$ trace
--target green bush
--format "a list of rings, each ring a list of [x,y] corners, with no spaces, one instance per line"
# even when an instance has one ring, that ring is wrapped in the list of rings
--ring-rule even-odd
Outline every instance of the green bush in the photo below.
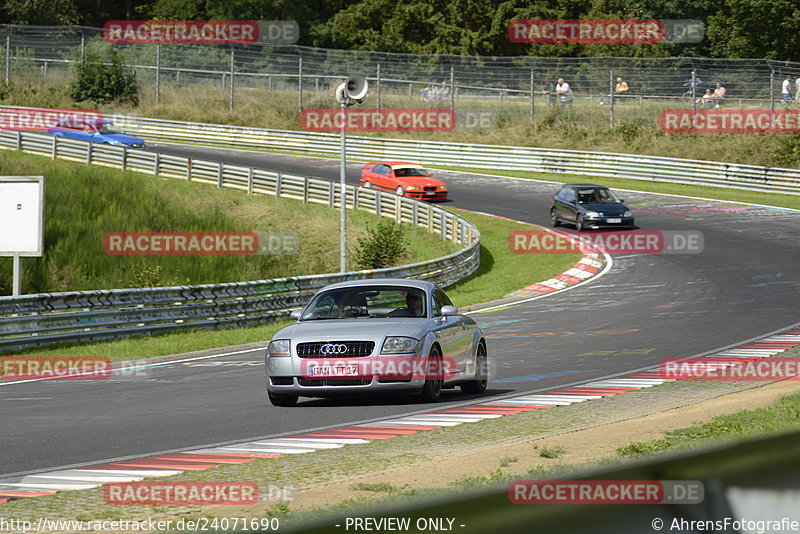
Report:
[[[405,235],[405,231],[402,225],[388,219],[384,219],[375,226],[367,226],[368,235],[357,239],[355,258],[358,267],[362,269],[377,269],[389,267],[397,264],[409,251],[409,245]]]
[[[138,95],[134,72],[127,72],[120,53],[112,48],[108,52],[108,62],[103,54],[87,48],[83,60],[77,65],[77,77],[70,87],[70,96],[76,102],[91,102],[95,104],[106,104],[114,102],[129,103],[134,106],[138,105]]]

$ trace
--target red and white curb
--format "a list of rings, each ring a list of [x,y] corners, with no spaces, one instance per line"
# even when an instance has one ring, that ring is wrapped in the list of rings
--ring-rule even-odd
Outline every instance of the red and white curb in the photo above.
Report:
[[[657,368],[542,393],[530,394],[380,421],[309,432],[287,437],[250,441],[203,449],[120,461],[79,468],[63,469],[0,480],[0,503],[11,500],[54,494],[61,491],[95,488],[109,482],[126,482],[173,475],[186,471],[198,471],[226,465],[247,463],[256,459],[273,458],[291,454],[301,454],[390,438],[532,411],[574,404],[659,385],[673,380],[661,378]],[[800,346],[800,329],[793,328],[786,331],[702,357],[710,362],[724,366],[735,365],[743,359],[767,358]]]
[[[547,280],[529,285],[518,290],[513,294],[519,294],[523,292],[531,292],[541,294],[548,294],[562,290],[585,281],[601,272],[606,265],[611,263],[611,257],[600,248],[583,244],[574,236],[556,231],[537,225],[497,215],[476,211],[471,212],[489,217],[501,219],[527,226],[533,226],[547,232],[567,239],[581,247],[581,249],[595,251],[584,253],[583,258],[568,270],[561,274]]]
[[[522,291],[529,291],[543,294],[550,293],[561,290],[584,281],[596,275],[604,266],[601,255],[597,254],[587,254],[571,268],[563,273],[548,280],[536,283],[522,288]]]

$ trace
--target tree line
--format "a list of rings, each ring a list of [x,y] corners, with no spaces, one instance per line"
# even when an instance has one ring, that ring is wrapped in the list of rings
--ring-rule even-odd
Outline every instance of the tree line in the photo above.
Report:
[[[747,58],[800,61],[800,3],[796,0],[534,0],[358,0],[117,0],[7,0],[0,8],[0,23],[36,25],[79,25],[101,27],[110,20],[296,20],[302,30],[299,44],[318,47],[407,53],[506,56],[590,57],[595,56],[646,57],[685,56]],[[508,22],[515,19],[696,19],[705,22],[706,37],[701,43],[605,44],[522,44],[510,42],[507,35]]]

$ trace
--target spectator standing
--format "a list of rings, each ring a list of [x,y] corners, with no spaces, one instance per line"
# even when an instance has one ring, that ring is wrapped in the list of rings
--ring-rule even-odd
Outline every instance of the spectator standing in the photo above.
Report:
[[[791,102],[790,83],[791,85],[791,76],[787,75],[782,83],[781,94],[782,92],[782,100],[786,103]]]
[[[720,107],[720,103],[725,97],[727,93],[727,89],[720,83],[716,83],[716,87],[712,95],[714,104],[716,109]]]
[[[616,81],[615,90],[615,97],[619,98],[623,97],[620,103],[624,103],[624,97],[628,96],[630,90],[628,85],[621,77],[617,77]]]
[[[693,94],[693,87],[696,96],[697,89],[701,87],[703,84],[702,80],[697,76],[696,76],[695,72],[692,72],[692,77],[687,82],[682,85],[689,88],[683,95],[691,97]]]
[[[564,105],[572,104],[574,98],[572,89],[569,85],[563,78],[559,78],[556,87],[556,94],[560,99],[561,104]]]
[[[629,94],[629,87],[627,83],[620,77],[616,78],[615,92],[617,96],[625,96]]]
[[[795,81],[796,89],[795,98],[795,102],[800,101],[800,76],[799,74],[796,80]]]

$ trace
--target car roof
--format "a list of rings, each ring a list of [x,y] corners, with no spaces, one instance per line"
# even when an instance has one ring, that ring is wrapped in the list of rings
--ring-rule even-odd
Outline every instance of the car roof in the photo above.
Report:
[[[395,286],[402,287],[411,287],[428,291],[432,291],[435,286],[432,282],[422,280],[395,278],[378,278],[374,279],[369,279],[351,280],[332,284],[324,287],[323,290],[353,287]]]
[[[583,183],[570,183],[562,185],[562,189],[567,188],[573,189],[576,188],[587,188],[604,189],[608,189],[608,187],[600,185],[595,184]]]
[[[65,117],[61,119],[60,118],[59,123],[68,122],[78,122],[90,124],[103,124],[105,123],[112,124],[112,121],[108,119],[97,118],[77,117]]]
[[[423,167],[420,164],[411,162],[393,161],[395,162],[383,161],[379,162],[371,162],[366,165],[376,165],[383,164],[388,165],[392,167],[399,166],[414,166]]]

